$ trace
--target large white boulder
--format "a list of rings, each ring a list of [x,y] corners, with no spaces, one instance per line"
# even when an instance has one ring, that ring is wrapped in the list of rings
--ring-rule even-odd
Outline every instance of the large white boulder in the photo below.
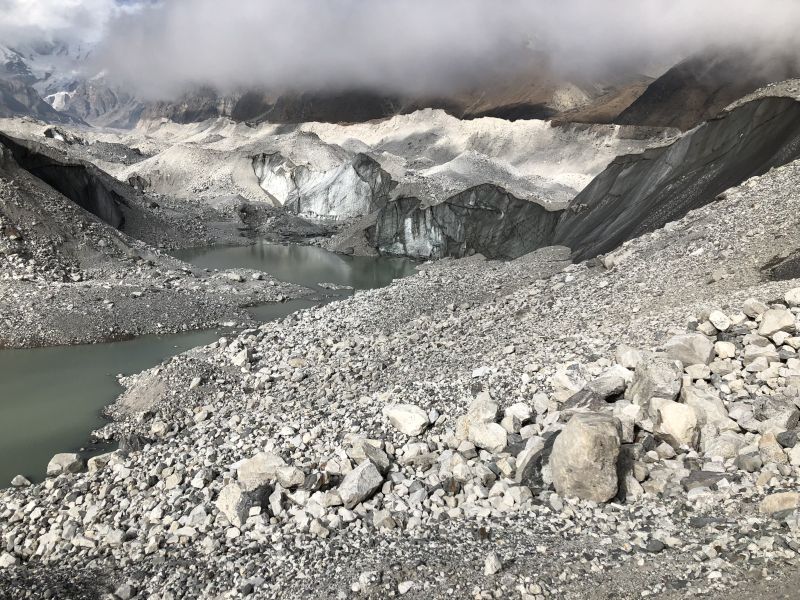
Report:
[[[673,401],[665,401],[660,404],[658,409],[659,419],[658,433],[662,434],[673,447],[677,448],[687,446],[693,448],[697,446],[701,427],[698,418],[697,411],[690,406]]]
[[[79,473],[84,469],[85,463],[82,457],[76,453],[61,453],[53,456],[49,462],[46,470],[47,476],[55,476],[68,473]]]
[[[285,460],[273,452],[261,452],[248,459],[241,463],[237,469],[237,478],[242,487],[246,491],[251,492],[264,487],[269,483],[277,478],[277,473],[280,468],[286,466]]]
[[[707,365],[711,363],[715,355],[714,344],[709,338],[702,334],[698,333],[691,333],[672,337],[667,342],[665,346],[665,350],[669,358],[680,361],[685,366],[697,364],[703,364]]]
[[[397,430],[406,435],[411,436],[418,436],[422,434],[429,425],[429,421],[428,414],[418,406],[410,404],[395,404],[384,407],[383,414]]]
[[[795,331],[795,326],[796,320],[794,315],[791,311],[784,309],[770,309],[763,313],[761,322],[758,331],[759,335],[766,336],[771,336],[780,331],[790,332],[791,333]]]
[[[615,496],[618,490],[617,463],[621,444],[620,423],[614,416],[597,413],[578,413],[573,416],[554,442],[550,459],[550,465],[553,483],[558,494],[565,497],[573,497],[600,502],[606,502]]]

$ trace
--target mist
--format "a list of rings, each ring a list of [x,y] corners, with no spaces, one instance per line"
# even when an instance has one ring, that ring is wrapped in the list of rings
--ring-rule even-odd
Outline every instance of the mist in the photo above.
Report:
[[[103,5],[103,28],[93,67],[147,99],[171,98],[193,86],[209,85],[223,92],[239,89],[296,90],[362,89],[407,94],[440,94],[487,83],[517,72],[530,72],[546,64],[549,70],[562,76],[600,78],[619,72],[645,71],[674,64],[677,60],[709,46],[734,45],[768,60],[776,53],[797,50],[796,32],[800,24],[800,2],[785,0],[449,0],[177,0],[136,4],[136,10],[108,10],[105,0],[90,0],[88,4]]]

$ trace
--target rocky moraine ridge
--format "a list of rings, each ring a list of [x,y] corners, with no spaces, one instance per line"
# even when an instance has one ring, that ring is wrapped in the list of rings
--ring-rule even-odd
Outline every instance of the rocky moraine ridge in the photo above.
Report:
[[[266,273],[246,270],[207,272],[170,257],[166,250],[217,243],[246,244],[238,229],[246,227],[234,210],[176,202],[172,197],[141,193],[90,163],[66,151],[69,134],[51,126],[40,139],[55,142],[50,145],[0,134],[0,348],[34,347],[125,339],[135,335],[172,332],[213,327],[222,322],[252,322],[245,307],[313,295],[311,291],[275,280]],[[92,148],[92,159],[127,164],[143,158],[129,148],[99,143]]]
[[[120,449],[87,461],[66,453],[52,458],[47,482],[0,491],[0,589],[15,598],[360,598],[730,598],[791,598],[798,582],[800,446],[797,441],[800,412],[800,285],[794,265],[800,249],[800,163],[792,162],[763,174],[594,260],[571,264],[571,248],[551,246],[504,263],[477,257],[425,263],[412,278],[224,338],[125,380],[126,391],[108,412],[115,419],[96,435],[121,440]]]

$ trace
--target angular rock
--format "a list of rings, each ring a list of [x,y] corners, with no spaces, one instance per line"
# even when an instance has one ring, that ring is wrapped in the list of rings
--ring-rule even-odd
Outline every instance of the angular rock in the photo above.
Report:
[[[800,288],[794,288],[788,291],[787,291],[784,297],[786,304],[790,307],[796,307],[800,306]]]
[[[615,366],[603,372],[600,376],[585,386],[606,399],[622,394],[625,390],[633,375],[631,371],[619,365]]]
[[[569,414],[575,412],[596,412],[601,411],[610,405],[606,401],[606,397],[596,392],[588,386],[565,400],[561,406],[562,414]]]
[[[7,569],[20,563],[19,559],[15,556],[7,552],[2,552],[0,555],[0,569]]]
[[[305,473],[300,469],[293,466],[284,466],[278,468],[276,472],[276,478],[278,482],[283,488],[288,489],[299,487],[305,482]]]
[[[700,426],[709,423],[713,425],[721,431],[738,431],[739,427],[737,423],[729,418],[728,412],[718,392],[713,388],[700,388],[693,386],[687,386],[682,389],[680,397],[682,402],[696,410]]]
[[[616,362],[621,366],[627,369],[635,370],[643,358],[642,352],[630,346],[624,345],[619,345],[616,351],[615,356]]]
[[[481,448],[493,453],[500,453],[507,447],[508,433],[501,425],[494,423],[473,423],[469,429],[469,441],[473,443],[476,447]]]
[[[287,465],[283,458],[271,452],[260,452],[251,458],[241,463],[237,469],[237,478],[243,489],[248,492],[254,491],[264,487],[269,483],[277,478],[277,470]]]
[[[46,472],[48,477],[55,476],[67,473],[80,473],[85,467],[85,463],[82,457],[76,453],[61,453],[55,455],[48,464]]]
[[[555,440],[550,458],[550,465],[554,487],[560,496],[573,497],[605,503],[617,494],[618,487],[617,464],[621,442],[620,430],[621,426],[618,420],[612,416],[595,413],[580,413],[573,416]]]
[[[626,391],[625,397],[635,404],[649,410],[652,399],[674,400],[678,395],[681,389],[683,368],[676,361],[660,357],[651,357],[643,360],[637,367],[631,384]]]
[[[750,298],[743,303],[742,309],[745,314],[746,315],[751,318],[755,318],[768,310],[768,306],[756,299]]]
[[[12,487],[27,487],[32,485],[31,481],[24,476],[18,473],[11,481]]]
[[[384,407],[383,412],[384,416],[389,419],[392,425],[403,434],[410,436],[418,436],[422,434],[429,425],[429,421],[428,414],[418,406],[410,404],[397,404]]]
[[[769,337],[780,331],[783,331],[791,333],[795,332],[795,316],[791,311],[784,309],[770,309],[763,313],[761,322],[758,331],[759,335]]]
[[[772,463],[780,465],[788,464],[789,460],[786,454],[773,433],[769,432],[762,435],[758,445],[759,453],[764,464],[768,464]]]
[[[715,354],[713,342],[704,335],[697,333],[691,333],[672,337],[667,342],[665,346],[665,350],[668,357],[674,360],[678,360],[685,366],[696,364],[703,364],[707,365],[711,363]]]
[[[796,492],[780,492],[768,496],[763,499],[759,506],[759,511],[763,514],[772,514],[785,511],[794,510],[800,507],[800,493]]]
[[[707,457],[720,457],[726,460],[736,458],[740,450],[747,445],[743,436],[730,431],[724,431],[719,436],[709,440],[703,440],[703,449]]]
[[[238,483],[231,483],[222,488],[215,502],[216,507],[228,520],[230,524],[236,527],[241,527],[247,519],[250,509],[253,505],[252,496]]]
[[[369,461],[365,461],[346,475],[344,479],[338,487],[338,491],[345,508],[351,509],[360,503],[370,498],[383,483],[383,477],[373,463]]]
[[[492,552],[486,557],[484,565],[484,575],[489,576],[494,575],[502,570],[502,563],[499,557],[496,553]]]
[[[664,436],[665,440],[676,449],[685,446],[695,448],[699,440],[700,428],[696,410],[690,406],[673,401],[666,401],[659,406],[658,410],[659,418],[658,433]]]
[[[465,440],[469,438],[470,427],[474,424],[488,423],[496,421],[498,415],[499,407],[491,398],[488,392],[481,392],[470,405],[466,414],[458,419],[456,423],[456,437],[460,440]]]
[[[725,341],[719,341],[714,344],[715,351],[717,355],[720,359],[724,359],[735,358],[736,354],[736,347],[733,343]]]
[[[583,388],[587,382],[583,367],[578,363],[572,363],[558,370],[550,381],[554,391],[554,397],[557,402],[563,402]]]
[[[732,325],[732,321],[726,314],[719,310],[715,310],[710,313],[708,319],[715,328],[720,331],[727,331]]]

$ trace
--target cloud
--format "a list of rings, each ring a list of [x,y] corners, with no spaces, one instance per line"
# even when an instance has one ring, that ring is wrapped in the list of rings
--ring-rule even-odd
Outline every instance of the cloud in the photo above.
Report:
[[[127,9],[121,6],[114,0],[0,0],[0,41],[8,45],[61,41],[73,43],[92,43],[98,41],[104,34],[106,25],[111,19]]]
[[[166,0],[136,14],[114,19],[100,56],[112,72],[147,95],[175,94],[189,85],[210,84],[225,89],[258,85],[274,89],[313,89],[354,86],[394,91],[441,91],[460,85],[469,85],[492,74],[530,67],[545,54],[557,70],[589,74],[622,67],[633,68],[670,60],[715,43],[787,45],[800,25],[800,4],[792,0],[504,0],[239,0],[233,3],[216,0]]]
[[[224,91],[245,88],[313,90],[356,87],[406,93],[437,93],[488,82],[494,77],[516,71],[532,71],[545,62],[558,73],[590,77],[666,64],[710,45],[732,44],[746,47],[768,59],[774,51],[796,48],[795,33],[800,25],[800,2],[793,0],[510,0],[153,0],[120,3],[113,0],[0,0],[0,38],[37,31],[70,39],[99,39],[94,65],[149,99],[174,97],[189,86],[210,85]]]

